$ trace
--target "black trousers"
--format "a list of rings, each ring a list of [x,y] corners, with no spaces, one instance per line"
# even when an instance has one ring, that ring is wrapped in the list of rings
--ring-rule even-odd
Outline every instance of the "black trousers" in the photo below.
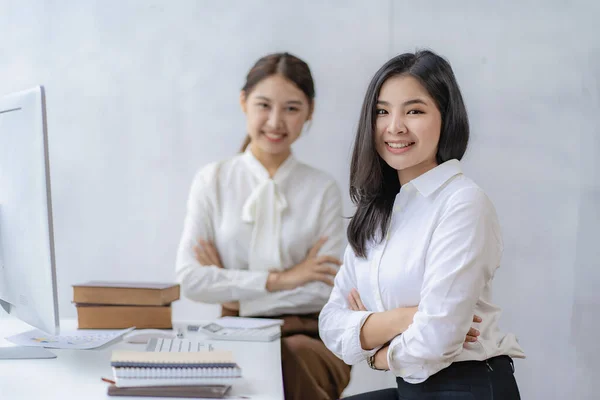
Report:
[[[397,378],[397,389],[386,389],[353,396],[346,399],[359,400],[442,400],[450,399],[459,400],[520,400],[520,395],[514,375],[514,365],[512,359],[507,356],[499,356],[483,361],[469,361],[453,363],[447,368],[428,378],[425,382],[418,384],[408,384],[401,378]]]

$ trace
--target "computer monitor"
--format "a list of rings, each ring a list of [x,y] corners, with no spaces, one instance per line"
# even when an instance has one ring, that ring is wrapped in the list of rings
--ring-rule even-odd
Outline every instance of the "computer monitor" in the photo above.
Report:
[[[0,304],[4,310],[30,325],[52,335],[59,334],[59,319],[52,216],[49,162],[44,88],[39,86],[32,89],[8,95],[0,99]],[[0,358],[47,358],[49,352],[43,348],[27,347],[18,348],[2,347],[0,351]]]

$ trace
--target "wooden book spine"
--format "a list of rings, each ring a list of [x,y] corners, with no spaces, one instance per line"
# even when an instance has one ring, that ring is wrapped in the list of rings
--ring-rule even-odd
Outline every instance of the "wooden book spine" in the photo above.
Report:
[[[166,306],[127,306],[85,305],[77,305],[78,323],[79,329],[122,329],[134,326],[138,329],[150,328],[165,329],[172,329],[172,309],[170,305]]]
[[[159,306],[167,305],[174,301],[178,300],[180,296],[180,288],[178,284],[169,288],[163,289],[130,288],[110,287],[97,287],[73,286],[73,300],[75,303],[88,304],[118,305],[136,305]]]

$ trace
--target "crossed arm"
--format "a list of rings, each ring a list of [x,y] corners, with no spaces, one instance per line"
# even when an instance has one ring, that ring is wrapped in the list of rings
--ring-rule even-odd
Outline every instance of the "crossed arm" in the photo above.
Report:
[[[351,248],[347,249],[342,267],[338,273],[332,293],[320,316],[320,333],[327,347],[349,364],[355,364],[369,357],[375,357],[375,366],[382,369],[391,369],[395,375],[416,382],[423,381],[422,366],[427,363],[431,367],[426,373],[436,372],[450,364],[461,351],[465,341],[473,341],[469,336],[478,336],[471,326],[472,322],[480,322],[479,318],[473,318],[473,312],[484,288],[491,280],[500,261],[502,250],[501,236],[494,207],[479,188],[466,188],[457,192],[448,203],[433,234],[427,253],[428,260],[424,274],[418,309],[399,309],[376,313],[366,311],[353,289],[357,287],[355,257]]]
[[[374,364],[377,369],[388,370],[389,368],[387,357],[388,345],[391,340],[406,330],[412,324],[414,316],[419,307],[402,307],[380,312],[373,313],[368,316],[360,332],[360,339],[361,347],[365,350],[371,350],[380,347],[375,354],[374,359]],[[348,296],[348,304],[350,309],[354,311],[367,311],[356,289],[352,289]],[[477,329],[471,327],[465,337],[465,343],[475,342],[480,333]],[[479,316],[474,315],[473,322],[478,323],[482,321]]]

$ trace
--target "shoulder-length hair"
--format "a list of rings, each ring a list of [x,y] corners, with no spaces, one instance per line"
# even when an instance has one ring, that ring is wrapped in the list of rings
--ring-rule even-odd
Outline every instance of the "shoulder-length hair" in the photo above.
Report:
[[[436,158],[438,165],[451,159],[461,159],[466,150],[469,137],[469,126],[467,113],[458,84],[450,65],[446,60],[431,51],[424,50],[413,53],[405,53],[391,59],[376,72],[368,87],[362,107],[354,144],[350,174],[350,196],[357,209],[348,226],[348,240],[357,256],[366,257],[367,242],[374,240],[380,240],[384,237],[388,227],[394,200],[400,189],[400,184],[397,171],[388,165],[378,154],[375,145],[376,105],[382,85],[390,78],[401,75],[411,76],[417,79],[433,99],[441,114],[441,129]]]

